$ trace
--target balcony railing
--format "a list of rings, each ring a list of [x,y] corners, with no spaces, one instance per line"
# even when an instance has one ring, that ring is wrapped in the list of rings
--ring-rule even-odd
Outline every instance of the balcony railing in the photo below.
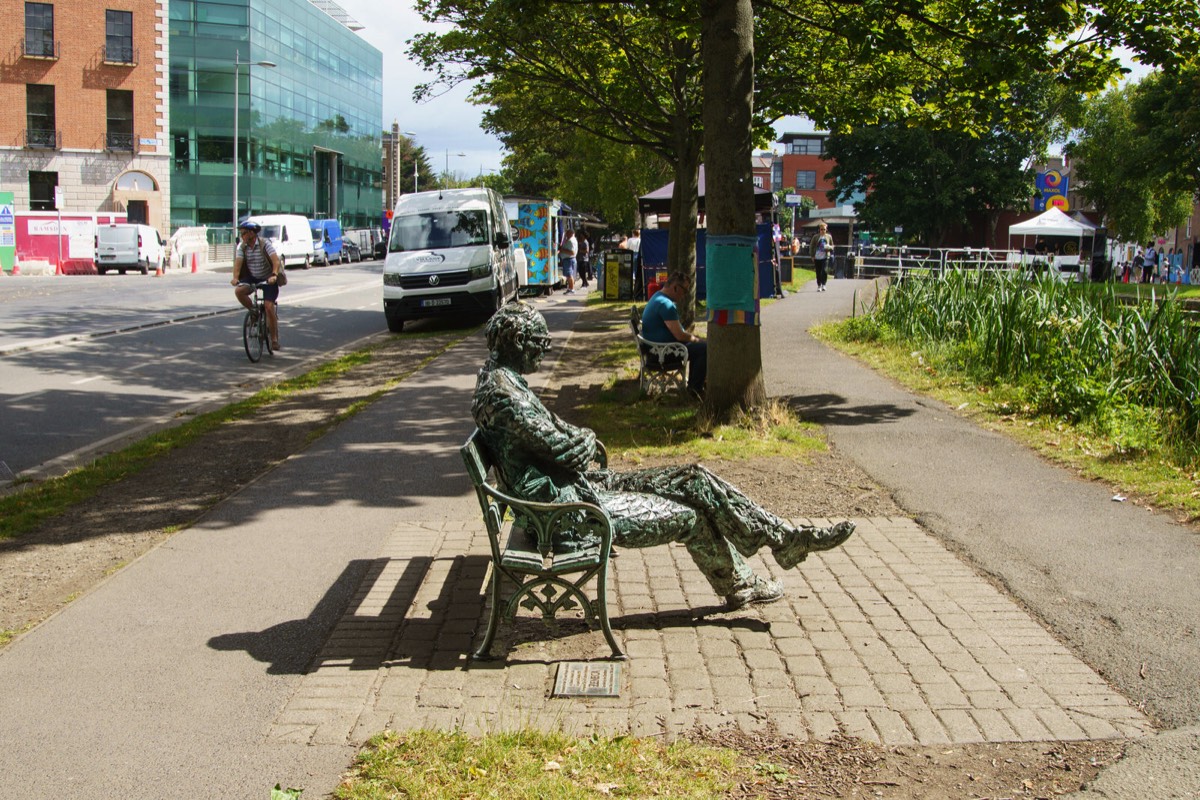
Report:
[[[104,52],[104,63],[110,65],[118,65],[133,66],[137,64],[139,54],[138,49],[128,44],[106,44]]]
[[[56,150],[61,149],[61,131],[50,129],[26,129],[24,132],[24,147],[32,149],[39,149]]]
[[[105,147],[108,151],[117,152],[134,152],[136,139],[133,133],[111,132],[106,133]]]
[[[58,60],[60,52],[60,42],[37,37],[33,38],[27,38],[22,41],[22,56],[26,58]]]

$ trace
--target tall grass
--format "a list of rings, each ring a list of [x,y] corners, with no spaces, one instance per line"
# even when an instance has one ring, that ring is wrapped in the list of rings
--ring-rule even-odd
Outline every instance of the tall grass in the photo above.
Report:
[[[879,307],[845,331],[852,338],[885,337],[931,350],[941,362],[982,382],[1004,382],[1017,387],[1020,398],[1034,411],[1110,429],[1138,427],[1143,437],[1149,431],[1180,461],[1194,465],[1200,452],[1200,331],[1171,292],[1133,304],[1122,302],[1111,286],[1099,291],[1082,291],[1080,287],[1049,280],[1031,282],[1028,277],[1013,273],[951,270],[938,277],[910,277],[891,288]]]

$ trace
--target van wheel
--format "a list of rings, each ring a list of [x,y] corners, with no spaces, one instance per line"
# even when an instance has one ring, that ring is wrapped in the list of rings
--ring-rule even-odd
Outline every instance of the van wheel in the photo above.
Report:
[[[403,332],[405,321],[404,319],[385,311],[385,315],[389,331],[393,333],[399,333]]]
[[[311,256],[305,256],[304,262],[302,268],[306,270],[310,269],[311,263]]]
[[[144,263],[140,265],[140,271],[142,275],[148,275],[149,271],[148,263]]]
[[[102,276],[106,274],[107,270],[106,268],[102,267],[97,267],[97,271],[98,275]]]

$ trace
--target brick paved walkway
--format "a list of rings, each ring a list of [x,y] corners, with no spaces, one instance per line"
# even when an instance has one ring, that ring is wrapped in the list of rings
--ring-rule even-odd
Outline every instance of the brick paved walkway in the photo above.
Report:
[[[768,724],[793,737],[825,739],[839,732],[889,745],[1136,737],[1151,731],[1149,721],[1021,609],[909,519],[858,519],[858,533],[842,549],[815,556],[790,573],[756,557],[751,565],[786,582],[786,600],[734,614],[719,613],[718,602],[682,546],[620,551],[609,595],[614,628],[626,651],[620,698],[549,698],[559,661],[601,659],[608,651],[601,635],[569,621],[557,639],[533,619],[502,629],[495,652],[507,655],[494,663],[472,662],[465,655],[485,629],[484,584],[487,573],[487,538],[480,521],[403,523],[390,536],[391,548],[372,564],[355,601],[270,731],[271,738],[287,742],[359,743],[383,728],[460,727],[474,734],[528,724],[588,732],[676,735],[698,724],[758,729]]]

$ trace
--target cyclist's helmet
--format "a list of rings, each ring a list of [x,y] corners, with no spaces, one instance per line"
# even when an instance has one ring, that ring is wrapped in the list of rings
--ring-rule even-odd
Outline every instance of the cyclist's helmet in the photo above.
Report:
[[[239,229],[244,230],[251,230],[257,232],[261,231],[261,226],[259,223],[249,220],[243,220],[238,226]]]

